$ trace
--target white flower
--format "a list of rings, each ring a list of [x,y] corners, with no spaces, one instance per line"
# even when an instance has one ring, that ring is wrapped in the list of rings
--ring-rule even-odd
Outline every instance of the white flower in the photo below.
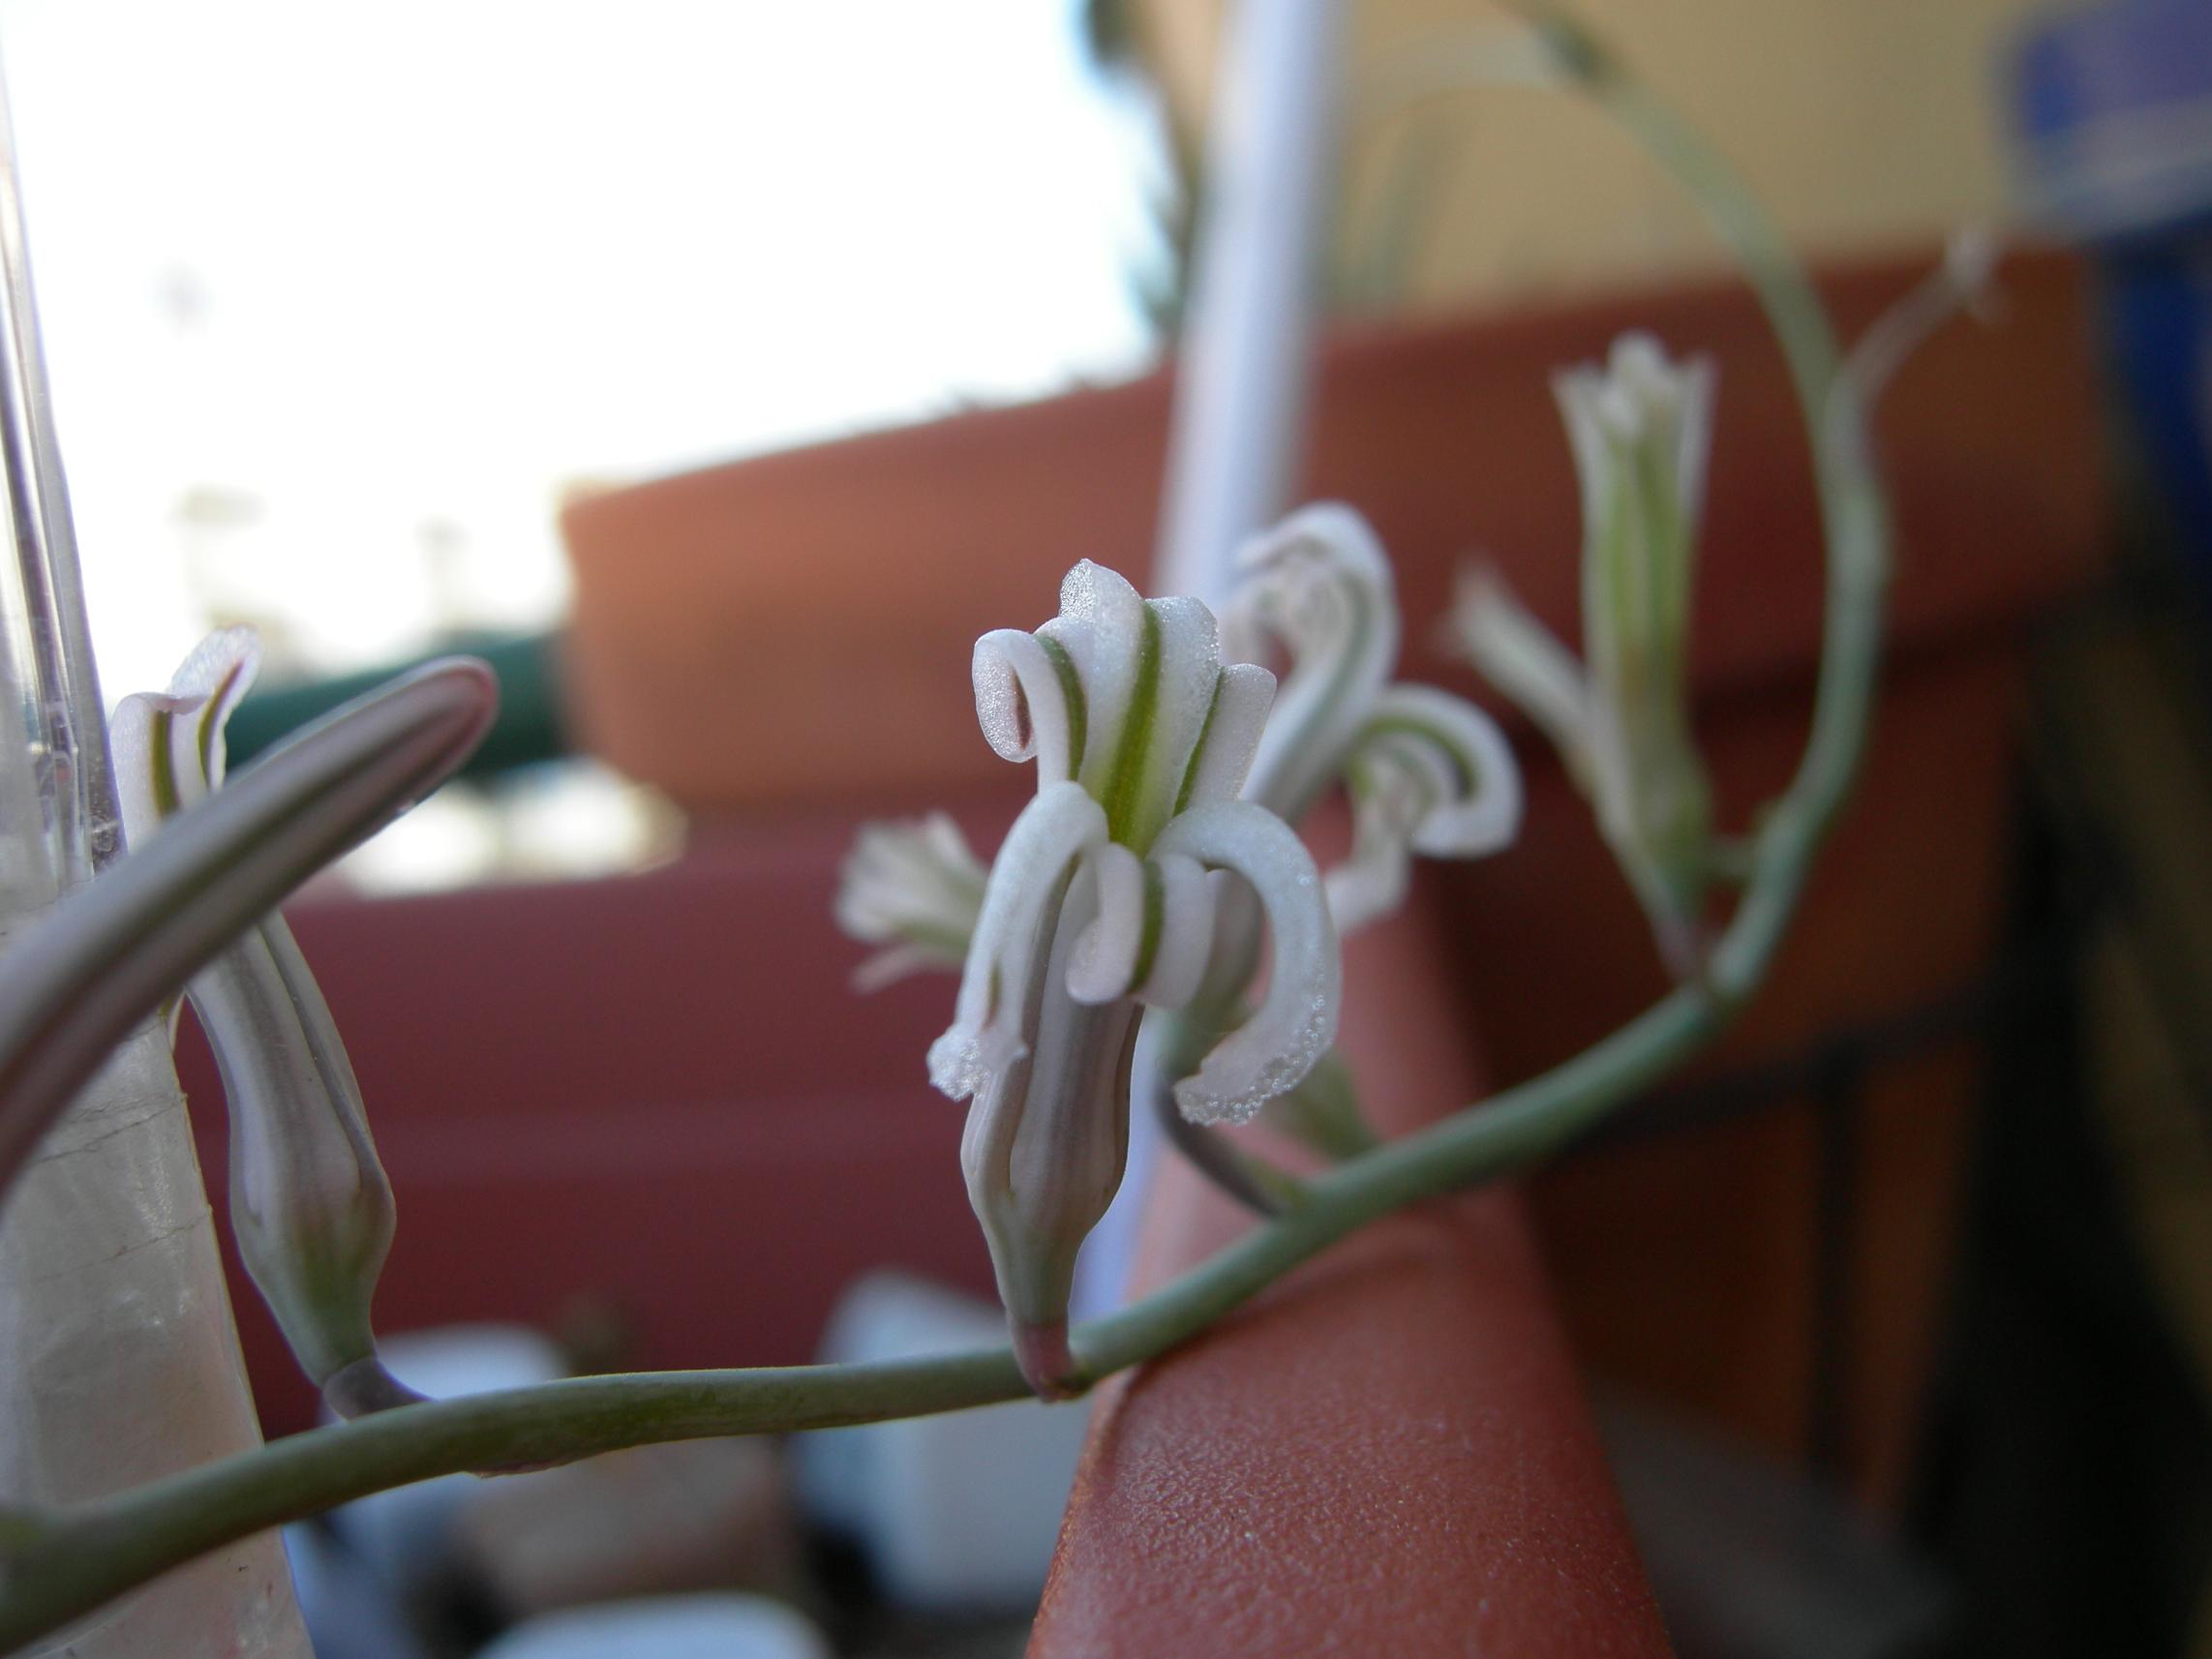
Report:
[[[1650,917],[1667,959],[1680,976],[1695,973],[1712,855],[1711,793],[1690,729],[1686,657],[1697,535],[1715,386],[1710,362],[1672,363],[1651,336],[1629,333],[1615,343],[1607,369],[1583,365],[1554,380],[1580,476],[1584,515],[1583,603],[1585,660],[1579,664],[1491,571],[1475,571],[1464,580],[1454,618],[1458,637],[1478,668],[1544,730],[1593,804],[1600,828]]]
[[[219,1064],[231,1124],[231,1208],[240,1254],[303,1369],[340,1412],[350,1415],[414,1399],[378,1364],[369,1306],[394,1232],[395,1203],[372,1141],[357,1083],[320,991],[281,915],[271,912],[194,977],[187,989]],[[127,839],[135,850],[223,783],[226,769],[225,722],[254,680],[259,650],[252,629],[230,628],[210,636],[185,660],[167,693],[125,698],[110,722]]]
[[[1333,1044],[1340,993],[1339,929],[1379,917],[1403,898],[1412,852],[1466,856],[1509,842],[1522,810],[1518,770],[1497,725],[1468,703],[1426,687],[1390,685],[1400,633],[1389,570],[1368,528],[1345,507],[1311,507],[1252,546],[1231,619],[1253,653],[1278,639],[1291,661],[1280,701],[1273,673],[1254,662],[1225,663],[1214,617],[1195,599],[1145,600],[1121,577],[1085,561],[1064,580],[1060,615],[1034,631],[997,630],[977,642],[972,672],[982,730],[1001,757],[1038,765],[1038,793],[1009,832],[971,913],[958,842],[949,826],[866,830],[848,863],[838,913],[850,932],[897,946],[897,969],[966,945],[954,1020],[928,1054],[931,1080],[952,1098],[973,1098],[962,1152],[969,1193],[986,1233],[1024,1374],[1048,1396],[1072,1373],[1064,1315],[1076,1251],[1106,1210],[1124,1173],[1135,1041],[1142,1010],[1189,1010],[1168,1091],[1182,1117],[1200,1125],[1242,1122],[1301,1084]],[[1340,781],[1354,798],[1354,848],[1325,881],[1288,825]],[[1268,941],[1264,992],[1246,1010],[1261,972],[1261,937]]]
[[[1032,633],[1001,629],[978,641],[973,665],[979,714],[986,739],[1005,759],[1037,762],[1040,787],[994,860],[971,939],[953,1024],[929,1051],[931,1080],[952,1098],[973,1098],[962,1155],[970,1194],[987,1236],[1025,1372],[1042,1394],[1057,1392],[1071,1369],[1064,1316],[1076,1252],[1119,1186],[1126,1152],[1132,1050],[1141,1009],[1184,1007],[1203,981],[1214,938],[1218,882],[1233,878],[1254,892],[1271,926],[1272,971],[1258,1009],[1173,1086],[1175,1104],[1194,1122],[1242,1121],[1301,1079],[1333,1042],[1339,999],[1339,951],[1318,878],[1303,845],[1276,814],[1234,799],[1258,742],[1275,683],[1263,667],[1222,664],[1213,616],[1195,599],[1143,600],[1122,577],[1085,561],[1063,582],[1060,616]]]
[[[1326,502],[1302,509],[1250,544],[1239,558],[1246,578],[1231,602],[1228,626],[1248,654],[1257,654],[1268,634],[1282,642],[1292,663],[1244,788],[1245,796],[1293,823],[1340,780],[1352,798],[1354,835],[1349,859],[1327,875],[1327,898],[1339,931],[1348,932],[1395,910],[1408,890],[1411,854],[1474,858],[1507,846],[1518,832],[1523,801],[1520,774],[1509,745],[1493,719],[1467,701],[1426,686],[1389,683],[1400,646],[1400,622],[1390,567],[1369,526],[1348,507]]]
[[[988,873],[949,815],[935,811],[913,821],[864,825],[842,868],[835,903],[835,919],[844,931],[863,942],[887,946],[854,972],[854,988],[867,992],[915,972],[937,967],[956,971],[962,966],[981,908]]]

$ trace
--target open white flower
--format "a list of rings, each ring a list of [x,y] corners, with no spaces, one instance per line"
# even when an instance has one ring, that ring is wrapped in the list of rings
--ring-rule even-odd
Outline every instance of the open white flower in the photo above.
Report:
[[[281,915],[271,912],[192,979],[188,990],[223,1076],[231,1128],[231,1215],[241,1258],[267,1302],[293,1354],[335,1409],[348,1416],[418,1398],[390,1377],[377,1360],[369,1307],[396,1225],[392,1191],[378,1159],[357,1083],[320,991]],[[231,627],[209,636],[182,664],[167,692],[124,698],[110,723],[126,833],[135,850],[222,784],[226,770],[225,723],[253,681],[260,654],[252,629]]]
[[[1495,572],[1476,570],[1464,581],[1454,618],[1458,637],[1478,668],[1542,728],[1593,805],[1601,830],[1648,913],[1666,957],[1679,975],[1694,973],[1712,853],[1711,794],[1690,728],[1686,659],[1697,535],[1715,380],[1709,361],[1671,362],[1650,335],[1628,334],[1616,341],[1606,369],[1587,365],[1559,375],[1555,382],[1580,476],[1584,517],[1583,600],[1585,661],[1579,663],[1520,602]]]
[[[1353,842],[1348,860],[1327,875],[1328,901],[1339,931],[1348,932],[1397,909],[1409,888],[1411,855],[1473,858],[1502,849],[1517,835],[1523,805],[1520,773],[1508,743],[1493,719],[1473,705],[1432,687],[1391,683],[1402,631],[1389,563],[1369,526],[1348,506],[1324,502],[1302,509],[1249,544],[1239,558],[1246,578],[1231,604],[1227,624],[1246,654],[1258,654],[1266,635],[1282,642],[1291,665],[1245,786],[1244,795],[1294,824],[1340,780],[1353,802]]]
[[[1195,599],[1144,600],[1120,575],[1084,561],[1064,580],[1060,615],[1032,633],[1000,629],[977,642],[973,676],[984,735],[1005,759],[1037,762],[1039,788],[995,859],[971,940],[953,1024],[929,1051],[931,1080],[950,1097],[974,1099],[962,1150],[970,1194],[987,1236],[1025,1372],[1041,1393],[1054,1393],[1071,1369],[1064,1316],[1076,1252],[1119,1187],[1126,1153],[1132,1049],[1141,1010],[1182,1008],[1199,989],[1213,945],[1219,881],[1245,883],[1267,917],[1273,947],[1268,987],[1256,1011],[1173,1086],[1176,1105],[1194,1122],[1241,1122],[1302,1078],[1333,1041],[1339,1002],[1339,950],[1318,875],[1297,836],[1272,811],[1234,799],[1258,743],[1275,681],[1257,665],[1222,665],[1214,617]]]

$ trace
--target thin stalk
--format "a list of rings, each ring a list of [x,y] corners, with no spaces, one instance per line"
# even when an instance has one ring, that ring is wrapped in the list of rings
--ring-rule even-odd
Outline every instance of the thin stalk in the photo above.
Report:
[[[14,1646],[58,1627],[136,1584],[221,1544],[395,1486],[449,1473],[542,1464],[651,1442],[826,1428],[947,1412],[1029,1396],[1009,1348],[881,1364],[592,1377],[405,1407],[304,1433],[95,1502],[32,1519],[31,1540],[6,1552],[7,1590],[0,1598],[0,1646]],[[1712,1027],[1712,1014],[1700,996],[1681,991],[1611,1039],[1545,1076],[1342,1167],[1313,1184],[1311,1198],[1149,1298],[1079,1329],[1074,1340],[1084,1384],[1170,1349],[1359,1226],[1411,1202],[1529,1166],[1690,1053]]]

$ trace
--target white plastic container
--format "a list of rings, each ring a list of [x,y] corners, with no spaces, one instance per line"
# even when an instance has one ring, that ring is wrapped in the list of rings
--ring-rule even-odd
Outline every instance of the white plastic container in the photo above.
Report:
[[[953,1413],[798,1435],[793,1441],[800,1498],[816,1523],[849,1535],[864,1550],[886,1596],[900,1605],[935,1612],[1019,1612],[1033,1607],[1043,1587],[1085,1433],[1089,1411],[1081,1402],[1053,1405],[1022,1401]],[[1005,1319],[998,1307],[908,1276],[886,1272],[861,1279],[842,1298],[825,1335],[820,1357],[826,1362],[879,1361],[971,1349],[1005,1342]]]

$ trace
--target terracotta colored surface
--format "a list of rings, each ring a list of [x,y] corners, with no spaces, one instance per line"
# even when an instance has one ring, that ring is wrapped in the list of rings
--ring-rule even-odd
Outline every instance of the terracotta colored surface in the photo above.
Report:
[[[1536,1179],[1532,1205],[1578,1348],[1599,1376],[1721,1423],[1793,1463],[1806,1458],[1813,1376],[1815,1140],[1809,1101],[1784,1099],[1762,1114],[1570,1161]],[[2015,664],[1998,641],[1893,664],[1859,798],[1829,848],[1767,992],[1695,1077],[1798,1052],[1835,1027],[1901,1015],[1965,990],[1988,969],[2004,903]],[[1656,996],[1662,987],[1641,919],[1556,765],[1530,747],[1530,810],[1522,842],[1498,860],[1436,871],[1460,946],[1455,973],[1485,1032],[1485,1053],[1500,1083],[1517,1080],[1572,1054]],[[1917,1404],[1947,1286],[1963,1133],[1979,1070],[1964,1040],[1874,1071],[1859,1135],[1861,1207],[1856,1220],[1844,1472],[1867,1498],[1897,1499],[1918,1427]],[[1802,695],[1721,699],[1701,729],[1734,822],[1781,784],[1799,755],[1806,705]]]
[[[1348,1239],[1187,1347],[1104,1389],[1029,1651],[1032,1659],[1194,1655],[1285,1659],[1307,1654],[1661,1655],[1668,1648],[1617,1503],[1517,1203],[1496,1193],[1426,1207]],[[1379,1115],[1405,1121],[1471,1095],[1477,1080],[1468,1034],[1437,974],[1435,947],[1414,927],[1397,926],[1359,941],[1348,968],[1348,1040]],[[1222,1246],[1250,1221],[1178,1163],[1165,1170],[1152,1201],[1139,1283],[1156,1285]]]
[[[1160,378],[971,415],[702,470],[578,503],[562,516],[577,588],[571,649],[578,730],[615,765],[702,807],[994,779],[996,763],[975,738],[966,690],[967,650],[981,631],[1048,617],[1058,577],[1079,557],[1139,572],[1149,560],[1170,387]],[[1409,659],[1426,674],[1437,667],[1431,633],[1457,560],[1475,548],[1500,560],[1537,610],[1563,627],[1573,616],[1576,490],[1547,378],[1556,366],[1599,355],[1619,329],[1638,325],[1719,359],[1722,387],[1704,549],[1698,662],[1708,687],[1768,678],[1810,660],[1820,607],[1814,522],[1799,426],[1776,352],[1744,295],[1710,288],[1479,322],[1384,329],[1339,339],[1325,354],[1305,496],[1349,499],[1370,514],[1398,559],[1409,614]],[[2002,327],[1946,333],[1900,376],[1880,422],[1908,549],[1894,605],[1901,637],[1924,640],[2017,614],[2082,577],[2098,522],[2091,396],[2076,267],[2053,256],[2009,261]],[[1859,328],[1919,273],[1916,264],[1844,272],[1827,285],[1847,330]]]
[[[830,1303],[859,1272],[894,1262],[987,1293],[989,1265],[956,1171],[962,1111],[927,1088],[922,1055],[947,1019],[948,981],[917,980],[862,1001],[845,982],[862,952],[830,924],[830,892],[851,828],[841,821],[790,824],[701,849],[676,866],[627,880],[479,890],[401,901],[296,903],[289,916],[348,1043],[397,1197],[400,1228],[376,1310],[382,1329],[490,1318],[626,1335],[623,1363],[670,1367],[795,1363],[809,1359]],[[266,1424],[275,1433],[306,1425],[314,1407],[257,1297],[234,1274],[242,1337]],[[212,1191],[222,1191],[224,1121],[213,1069],[190,1022],[180,1058]],[[1007,800],[971,819],[978,839],[994,841],[1013,812]]]

